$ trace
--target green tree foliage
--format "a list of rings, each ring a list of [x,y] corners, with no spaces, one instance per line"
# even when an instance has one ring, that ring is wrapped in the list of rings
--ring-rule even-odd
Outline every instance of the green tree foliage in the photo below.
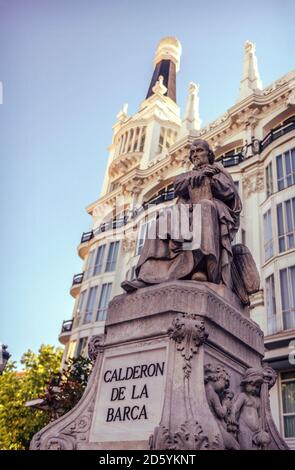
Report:
[[[33,435],[50,421],[50,414],[42,411],[29,408],[25,406],[26,401],[36,398],[44,394],[44,390],[53,375],[57,373],[60,367],[62,352],[61,348],[55,348],[49,345],[42,345],[39,350],[38,355],[29,350],[24,354],[21,360],[23,367],[23,371],[17,372],[15,362],[9,361],[5,370],[0,377],[0,449],[12,449],[16,450],[28,448],[31,439]]]
[[[43,396],[44,403],[50,410],[50,415],[52,420],[57,418],[72,409],[80,399],[82,396],[92,369],[92,363],[90,359],[80,356],[73,359],[69,359],[65,364],[64,370],[60,373],[55,374],[52,378]]]
[[[72,409],[83,395],[92,367],[92,362],[87,358],[80,356],[66,362],[64,371],[60,372],[60,365],[62,357],[62,350],[48,345],[41,345],[38,355],[29,350],[22,356],[23,371],[17,372],[15,363],[9,361],[4,372],[0,378],[0,450],[15,450],[28,449],[33,435],[50,422]],[[25,406],[26,402],[38,398],[43,398],[42,406],[47,410],[39,410]]]

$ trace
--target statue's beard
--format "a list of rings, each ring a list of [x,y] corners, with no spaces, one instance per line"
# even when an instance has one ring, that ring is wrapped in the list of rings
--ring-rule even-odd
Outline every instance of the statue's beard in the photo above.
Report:
[[[201,162],[193,164],[193,169],[198,170],[205,166],[206,166],[210,163],[206,162]]]

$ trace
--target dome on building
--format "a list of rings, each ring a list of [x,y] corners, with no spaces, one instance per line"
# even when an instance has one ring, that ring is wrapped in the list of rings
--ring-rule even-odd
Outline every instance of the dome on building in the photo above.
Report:
[[[176,71],[178,71],[180,63],[180,58],[182,51],[182,46],[177,38],[169,36],[162,38],[158,44],[154,60],[154,66],[162,60],[170,60],[174,62],[176,66]]]

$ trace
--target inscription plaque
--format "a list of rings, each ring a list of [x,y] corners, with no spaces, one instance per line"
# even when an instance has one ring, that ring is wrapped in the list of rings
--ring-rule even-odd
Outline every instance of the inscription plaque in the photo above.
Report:
[[[148,348],[142,351],[129,351],[124,353],[106,356],[103,363],[100,378],[90,436],[90,440],[94,442],[146,440],[152,433],[154,429],[160,422],[163,402],[165,380],[167,364],[166,354],[167,348],[165,347]]]

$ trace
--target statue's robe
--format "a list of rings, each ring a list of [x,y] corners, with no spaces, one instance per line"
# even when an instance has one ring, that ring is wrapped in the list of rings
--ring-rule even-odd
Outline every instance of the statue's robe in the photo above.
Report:
[[[218,171],[210,179],[206,177],[203,181],[210,181],[211,190],[208,198],[199,197],[194,201],[194,190],[191,177],[195,172],[189,172],[179,175],[176,179],[174,184],[176,197],[178,195],[177,205],[180,210],[180,204],[189,204],[192,211],[187,211],[189,228],[193,233],[192,249],[184,248],[191,241],[191,237],[187,230],[183,230],[180,237],[175,237],[173,233],[174,227],[168,208],[158,215],[151,232],[156,231],[156,237],[152,239],[146,238],[135,272],[137,279],[148,284],[156,284],[171,280],[188,279],[198,268],[205,272],[209,282],[218,283],[223,282],[227,287],[232,288],[231,270],[232,252],[231,244],[239,227],[240,214],[242,206],[236,187],[231,177],[220,164],[216,163],[210,166]],[[161,220],[162,216],[168,220],[166,233],[161,233]],[[196,213],[192,210],[197,205]],[[198,219],[193,220],[193,215]]]

